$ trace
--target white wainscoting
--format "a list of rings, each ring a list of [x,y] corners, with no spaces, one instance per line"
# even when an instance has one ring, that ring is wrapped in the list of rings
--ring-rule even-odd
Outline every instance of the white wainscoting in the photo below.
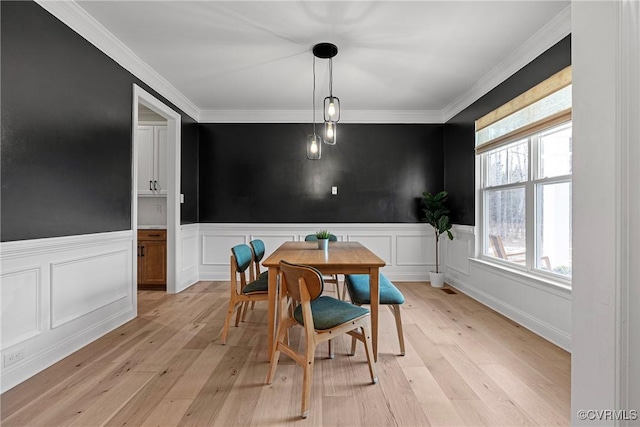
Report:
[[[134,239],[131,231],[116,232],[2,243],[2,270],[0,286],[2,301],[1,323],[2,327],[1,347],[2,357],[1,391],[4,392],[136,316],[136,308],[134,303],[135,281],[133,270]],[[21,352],[24,357],[13,364],[7,365],[7,355]]]
[[[363,244],[386,262],[386,266],[382,270],[391,280],[406,281],[421,281],[428,280],[428,272],[435,265],[434,239],[433,232],[424,224],[262,224],[212,224],[200,223],[199,227],[200,231],[200,257],[199,272],[201,280],[229,280],[229,269],[230,249],[237,244],[247,244],[254,239],[260,239],[264,241],[266,249],[265,257],[269,255],[285,241],[303,241],[306,235],[321,229],[328,229],[342,241],[357,241]]]
[[[181,267],[180,278],[176,292],[180,292],[195,283],[199,280],[199,256],[200,252],[199,237],[199,229],[198,224],[181,225],[180,241]]]
[[[474,227],[457,225],[453,227],[454,240],[443,239],[443,261],[446,282],[466,294],[566,350],[570,352],[571,336],[572,303],[570,290],[534,277],[527,276],[474,259],[475,242]]]

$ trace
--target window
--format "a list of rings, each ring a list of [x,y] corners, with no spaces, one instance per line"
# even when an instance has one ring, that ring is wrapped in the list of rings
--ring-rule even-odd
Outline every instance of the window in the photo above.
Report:
[[[557,86],[547,81],[543,83],[546,94],[532,93],[539,85],[487,116],[476,122],[476,148],[480,163],[479,183],[480,195],[479,203],[481,223],[481,255],[483,259],[564,281],[570,281],[572,265],[571,230],[572,140],[570,68],[563,71],[562,80]],[[570,79],[567,84],[567,71]]]

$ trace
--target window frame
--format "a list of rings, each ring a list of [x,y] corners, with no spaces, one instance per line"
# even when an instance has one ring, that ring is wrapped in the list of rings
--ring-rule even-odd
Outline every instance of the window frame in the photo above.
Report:
[[[572,288],[572,278],[542,268],[541,247],[542,228],[537,226],[541,212],[539,195],[545,185],[567,183],[572,184],[572,170],[567,174],[541,178],[539,168],[542,157],[540,140],[542,135],[548,131],[566,126],[572,126],[571,108],[560,111],[536,122],[529,123],[505,135],[499,136],[493,140],[484,142],[476,147],[476,180],[477,198],[476,223],[479,227],[478,240],[476,247],[476,258],[491,265],[528,276],[532,276],[561,286]],[[525,197],[525,259],[523,264],[503,259],[489,254],[490,248],[488,224],[484,221],[488,219],[488,195],[494,191],[514,189],[524,187]],[[488,155],[511,144],[526,139],[528,153],[527,180],[487,186],[489,174]],[[526,107],[532,103],[542,99],[571,84],[571,67],[566,68],[549,79],[476,121],[476,132]],[[548,91],[546,94],[540,92],[540,87],[546,87]],[[516,111],[509,108],[517,105]],[[530,95],[535,91],[535,99]],[[554,78],[556,82],[548,83]]]

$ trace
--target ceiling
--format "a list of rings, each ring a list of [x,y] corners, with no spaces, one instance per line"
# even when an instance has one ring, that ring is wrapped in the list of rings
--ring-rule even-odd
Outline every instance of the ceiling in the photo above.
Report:
[[[199,121],[266,121],[270,116],[284,121],[311,120],[313,73],[312,45],[325,41],[335,43],[340,51],[333,61],[333,93],[340,98],[345,121],[398,121],[435,122],[444,121],[514,72],[570,32],[569,1],[259,1],[148,1],[75,1],[78,5],[152,70],[193,106]],[[317,109],[328,92],[328,59],[316,59]]]

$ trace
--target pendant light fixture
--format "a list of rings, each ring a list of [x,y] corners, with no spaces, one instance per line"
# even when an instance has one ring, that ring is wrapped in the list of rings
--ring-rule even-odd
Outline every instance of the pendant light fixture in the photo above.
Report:
[[[316,134],[315,121],[315,94],[316,90],[315,65],[315,55],[313,61],[313,91],[312,100],[313,108],[312,106],[313,122],[313,134],[308,135],[306,144],[307,158],[310,160],[317,160],[321,158],[322,140],[320,136]]]
[[[339,98],[333,96],[332,89],[332,59],[338,54],[338,48],[332,43],[323,42],[315,45],[313,49],[314,57],[325,59],[329,59],[329,96],[324,99],[324,109],[325,137],[324,142],[329,145],[335,145],[336,141],[337,123],[340,118],[340,102]],[[314,78],[314,86],[315,84],[315,76]],[[314,76],[315,74],[315,67],[314,69]]]

